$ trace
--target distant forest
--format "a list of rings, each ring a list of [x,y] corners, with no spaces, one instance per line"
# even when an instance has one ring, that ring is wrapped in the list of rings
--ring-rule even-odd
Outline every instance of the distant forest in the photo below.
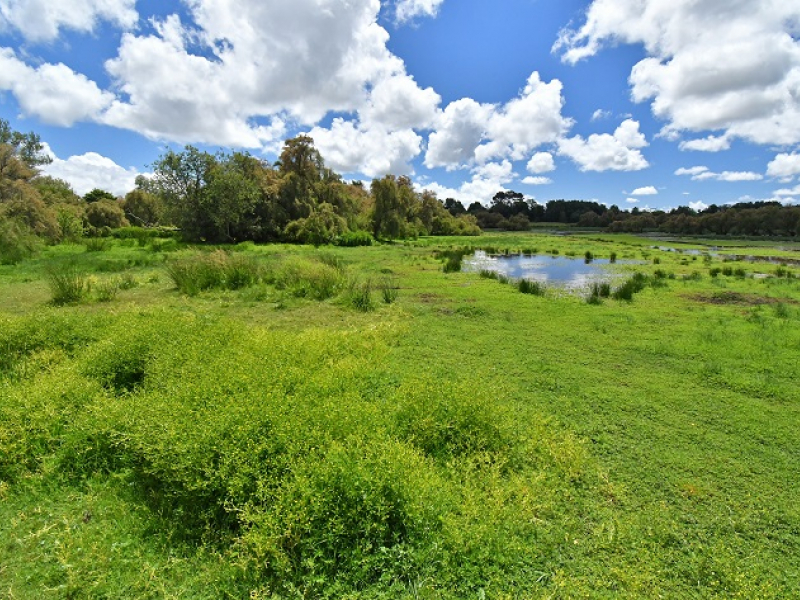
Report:
[[[110,234],[112,230],[130,226],[150,228],[160,226],[176,227],[186,241],[220,243],[277,241],[319,244],[362,245],[377,240],[412,238],[423,235],[479,235],[482,229],[527,230],[537,223],[554,223],[619,232],[657,231],[674,234],[695,234],[793,237],[800,233],[800,207],[784,206],[776,202],[741,203],[728,206],[711,206],[699,213],[686,206],[666,211],[622,210],[583,200],[554,200],[542,205],[515,191],[499,191],[486,206],[476,201],[467,207],[453,197],[442,201],[431,191],[417,191],[409,177],[389,175],[366,184],[356,181],[347,182],[326,166],[311,137],[301,136],[286,141],[279,159],[274,164],[241,152],[209,154],[189,145],[179,152],[169,151],[152,165],[153,175],[137,177],[135,188],[121,198],[98,188],[80,198],[66,181],[43,175],[40,168],[50,162],[39,137],[35,133],[21,134],[0,118],[0,253],[7,257],[24,255],[41,242],[53,243]]]

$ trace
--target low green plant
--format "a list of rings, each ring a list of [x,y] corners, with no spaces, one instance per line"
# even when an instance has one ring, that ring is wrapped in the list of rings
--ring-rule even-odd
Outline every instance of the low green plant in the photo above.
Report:
[[[547,286],[540,282],[523,278],[517,281],[517,287],[518,291],[524,294],[539,296],[543,296],[546,294]]]
[[[391,304],[397,300],[399,287],[397,281],[389,277],[385,277],[380,279],[377,286],[384,303]]]
[[[84,239],[83,242],[87,252],[102,252],[106,251],[110,247],[110,243],[108,239],[101,237],[90,237]]]
[[[41,244],[39,240],[27,226],[13,219],[4,219],[0,218],[0,264],[9,265],[13,265],[33,256],[38,250]]]
[[[59,306],[76,303],[83,299],[90,289],[90,284],[88,276],[84,273],[80,272],[73,267],[67,267],[62,269],[51,268],[46,271],[46,279],[51,291],[52,298],[51,300],[54,305]]]
[[[96,299],[100,302],[110,302],[116,298],[121,287],[121,281],[117,278],[111,278],[109,279],[104,279],[96,283],[92,286]]]
[[[364,312],[372,311],[375,307],[374,301],[372,296],[373,286],[372,280],[368,278],[364,280],[353,279],[349,282],[346,295],[349,305],[359,311]]]
[[[610,263],[614,264],[617,260],[617,253],[615,252],[611,252],[610,255]]]
[[[371,233],[359,230],[357,231],[349,231],[342,234],[336,238],[335,245],[345,247],[349,247],[370,246],[374,243],[374,239]]]
[[[498,280],[498,273],[495,271],[487,269],[483,269],[478,273],[481,278]]]

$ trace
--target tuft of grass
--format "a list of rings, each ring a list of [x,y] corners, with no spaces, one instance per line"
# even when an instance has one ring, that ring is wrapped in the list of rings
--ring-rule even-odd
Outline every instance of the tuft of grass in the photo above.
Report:
[[[259,265],[252,257],[241,254],[233,254],[220,250],[209,253],[201,253],[169,262],[166,267],[167,273],[175,285],[177,289],[186,294],[192,296],[209,289],[218,289],[237,290],[252,286],[259,281],[261,276]]]
[[[76,303],[82,300],[90,290],[90,283],[87,275],[78,271],[73,266],[62,270],[54,269],[48,269],[46,273],[46,277],[52,296],[51,300],[54,305],[59,306]]]
[[[364,280],[353,279],[349,282],[346,295],[348,304],[360,312],[370,312],[376,307],[372,296],[373,288],[373,284],[371,279],[368,278]]]
[[[83,240],[83,243],[85,247],[87,252],[103,252],[109,249],[111,243],[106,238],[98,237],[90,237]]]
[[[390,277],[383,277],[378,283],[378,290],[380,291],[383,302],[387,304],[392,304],[397,300],[399,287],[397,281]]]
[[[110,302],[116,298],[121,287],[121,281],[117,278],[113,278],[109,279],[105,279],[98,282],[92,287],[97,301],[102,302]]]
[[[495,271],[487,269],[483,269],[478,273],[481,278],[498,280],[498,273]]]
[[[548,287],[540,282],[534,280],[520,279],[517,283],[517,287],[518,291],[524,294],[539,296],[544,296]]]
[[[615,252],[611,252],[610,255],[610,263],[614,264],[617,260],[617,253]]]

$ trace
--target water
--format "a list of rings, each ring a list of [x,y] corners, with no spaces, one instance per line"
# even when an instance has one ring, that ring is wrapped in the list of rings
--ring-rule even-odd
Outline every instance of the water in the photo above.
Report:
[[[483,251],[476,251],[473,256],[464,258],[462,264],[462,272],[479,272],[483,270],[489,270],[513,279],[526,279],[560,287],[570,290],[586,290],[596,283],[609,283],[624,276],[609,269],[610,259],[597,259],[587,262],[582,258],[575,258],[545,255],[490,255]],[[634,263],[638,261],[617,261],[618,264]]]

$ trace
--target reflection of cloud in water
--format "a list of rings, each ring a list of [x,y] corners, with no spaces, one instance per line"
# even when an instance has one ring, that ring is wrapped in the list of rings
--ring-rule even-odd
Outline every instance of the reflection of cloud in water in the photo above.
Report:
[[[526,256],[522,255],[502,256],[491,256],[483,251],[476,251],[475,256],[464,259],[462,270],[466,272],[477,272],[488,270],[516,279],[525,279],[558,285],[571,290],[588,288],[594,283],[609,282],[618,276],[604,267],[611,262],[607,259],[597,259],[587,264],[584,259],[545,255]]]

